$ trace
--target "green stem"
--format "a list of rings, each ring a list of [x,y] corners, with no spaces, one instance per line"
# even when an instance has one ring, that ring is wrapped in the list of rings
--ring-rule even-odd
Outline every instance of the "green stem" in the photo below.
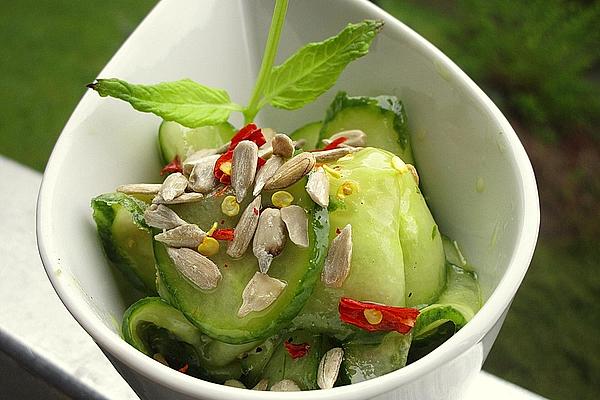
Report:
[[[260,108],[259,105],[260,99],[270,74],[277,52],[278,45],[285,20],[288,4],[288,0],[276,0],[276,2],[270,28],[264,52],[261,66],[250,102],[244,111],[245,123],[249,123],[253,121]]]

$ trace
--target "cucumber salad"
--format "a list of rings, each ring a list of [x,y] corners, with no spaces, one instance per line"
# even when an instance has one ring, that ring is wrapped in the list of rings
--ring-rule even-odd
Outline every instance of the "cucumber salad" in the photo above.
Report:
[[[122,336],[131,346],[169,367],[204,380],[242,388],[278,391],[324,389],[364,381],[397,370],[429,353],[467,323],[481,307],[479,286],[456,242],[442,235],[420,190],[403,103],[395,96],[354,97],[338,92],[320,121],[309,122],[293,132],[279,132],[277,124],[264,128],[254,121],[261,108],[268,106],[290,110],[303,107],[329,90],[349,62],[366,55],[383,22],[368,20],[349,25],[334,37],[304,46],[280,65],[273,65],[287,10],[287,0],[277,0],[259,74],[247,107],[233,102],[226,90],[211,88],[187,79],[150,85],[137,85],[117,79],[99,79],[87,86],[101,94],[129,102],[135,109],[162,117],[157,137],[164,168],[156,173],[158,183],[126,183],[92,200],[93,217],[107,258],[144,297],[128,307],[122,319]],[[246,123],[237,129],[228,122],[232,112],[242,112]]]

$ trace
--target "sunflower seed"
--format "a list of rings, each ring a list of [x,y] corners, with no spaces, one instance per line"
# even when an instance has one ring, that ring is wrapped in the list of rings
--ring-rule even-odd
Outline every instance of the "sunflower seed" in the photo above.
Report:
[[[337,347],[330,350],[324,355],[319,364],[317,375],[317,383],[320,389],[328,389],[333,388],[338,376],[340,367],[343,359],[344,352],[342,348]]]
[[[195,224],[184,224],[162,233],[155,235],[154,239],[171,247],[178,247],[197,248],[206,236],[206,233]]]
[[[305,248],[309,246],[308,227],[308,218],[306,212],[302,207],[295,205],[289,205],[291,206],[284,207],[280,209],[281,217],[286,226],[290,239],[294,244]]]
[[[325,262],[321,278],[326,287],[341,287],[348,275],[350,270],[352,254],[352,228],[350,224],[347,224],[341,231],[331,242]]]
[[[276,134],[272,140],[271,145],[273,148],[273,155],[277,155],[285,158],[289,158],[293,156],[294,150],[294,143],[290,137],[284,134]]]
[[[257,171],[253,195],[256,196],[261,192],[265,184],[275,173],[284,162],[282,158],[278,156],[272,156],[271,159],[270,157],[258,172]]]
[[[303,147],[306,143],[306,140],[304,139],[299,139],[299,140],[294,142],[294,147],[295,149],[299,149]]]
[[[262,391],[266,391],[268,387],[268,379],[262,379],[251,389],[253,390]]]
[[[233,387],[244,389],[246,389],[246,387],[241,381],[234,379],[227,379],[223,384],[223,385]]]
[[[218,182],[214,175],[214,167],[217,160],[220,156],[218,155],[213,155],[211,156],[207,156],[197,161],[194,166],[189,176],[189,180],[188,187],[195,192],[204,193],[208,193],[215,188]]]
[[[121,185],[116,188],[116,192],[118,192],[130,195],[136,195],[134,194],[143,195],[156,195],[159,191],[162,185],[160,184],[124,184],[126,185]]]
[[[248,205],[242,214],[235,228],[235,232],[234,239],[228,244],[227,254],[233,258],[239,258],[243,256],[246,251],[248,246],[254,235],[258,223],[261,206],[261,196],[258,196]]]
[[[178,226],[187,224],[187,222],[181,219],[174,211],[167,207],[163,205],[152,204],[145,210],[144,214],[144,218],[146,222],[149,226],[161,229],[172,229]]]
[[[285,225],[281,217],[281,213],[279,209],[272,208],[268,208],[261,213],[253,240],[253,254],[257,257],[260,271],[266,274],[272,262],[273,258],[280,254],[285,244],[286,238]]]
[[[258,148],[255,143],[247,140],[243,140],[235,148],[233,152],[231,183],[236,195],[236,199],[238,203],[242,202],[254,180],[256,171],[256,167],[258,159]]]
[[[222,276],[217,266],[211,260],[195,251],[187,248],[177,248],[167,247],[167,251],[169,256],[173,261],[177,270],[188,280],[198,288],[206,290],[216,288]]]
[[[314,153],[304,152],[297,155],[284,163],[267,182],[264,187],[264,189],[269,190],[283,189],[295,183],[311,171],[315,164],[315,160]]]
[[[161,187],[158,194],[166,201],[171,201],[176,197],[184,193],[184,192],[187,187],[188,183],[187,179],[182,173],[177,172],[171,174],[166,178]]]
[[[292,380],[288,379],[284,379],[276,383],[271,387],[270,391],[286,392],[291,391],[299,391],[301,390],[296,383]]]
[[[272,143],[266,143],[266,144],[259,148],[259,152],[258,153],[259,157],[266,159],[269,159],[273,154],[273,148],[271,144]],[[306,140],[302,139],[299,140],[293,143],[294,149],[300,149],[306,142]]]
[[[271,305],[278,297],[287,285],[286,283],[274,278],[260,272],[256,272],[246,286],[242,294],[242,304],[238,312],[240,318],[245,316],[254,311],[262,311]]]
[[[316,151],[311,153],[314,157],[317,163],[325,163],[335,161],[346,155],[354,153],[363,149],[356,147],[339,147],[334,149],[328,150]]]
[[[339,132],[326,139],[321,140],[325,145],[329,145],[331,143],[335,140],[342,137],[347,139],[341,144],[348,146],[365,147],[367,139],[367,135],[361,130],[348,130],[346,131]]]
[[[192,154],[184,160],[182,164],[183,170],[183,175],[189,176],[192,171],[194,166],[205,158],[216,154],[216,149],[201,149]]]
[[[167,201],[158,194],[152,201],[153,204],[169,204],[167,205],[176,204],[181,204],[197,202],[204,198],[203,194],[194,192],[192,193],[184,193],[180,195],[169,201]]]
[[[313,201],[322,207],[328,207],[329,203],[329,179],[326,173],[322,167],[320,167],[316,170],[309,174],[308,179],[306,186],[306,190],[309,195]]]

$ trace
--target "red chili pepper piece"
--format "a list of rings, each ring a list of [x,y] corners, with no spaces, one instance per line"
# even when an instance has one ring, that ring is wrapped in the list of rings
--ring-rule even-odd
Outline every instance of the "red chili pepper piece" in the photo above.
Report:
[[[323,150],[331,150],[337,148],[338,146],[348,140],[347,139],[347,138],[342,136],[342,137],[337,138],[323,148]]]
[[[160,173],[161,176],[172,173],[177,172],[183,173],[183,169],[181,161],[178,155],[176,155],[173,160],[163,167]]]
[[[407,308],[381,305],[376,303],[357,301],[346,297],[342,297],[339,303],[338,310],[342,321],[353,325],[368,331],[396,331],[403,334],[407,333],[412,329],[419,314],[418,310],[414,308]],[[382,318],[380,322],[376,324],[369,323],[364,313],[365,310],[375,310],[381,312]]]
[[[186,374],[189,368],[189,364],[185,363],[187,364],[185,364],[179,369],[177,370],[180,372]]]
[[[258,157],[257,164],[257,170],[263,166],[266,162],[266,160],[261,157]]]
[[[262,132],[254,123],[250,123],[241,129],[235,134],[231,140],[231,143],[228,150],[232,150],[236,147],[238,143],[244,140],[249,140],[255,143],[259,147],[266,143],[266,140]]]
[[[231,162],[233,157],[233,151],[240,141],[249,140],[255,143],[259,147],[266,143],[266,140],[261,130],[255,124],[251,123],[238,131],[233,137],[227,151],[218,158],[215,164],[214,171],[214,175],[221,183],[230,184],[231,176],[220,168],[226,162]],[[266,161],[259,157],[257,164],[257,169],[261,167]]]
[[[212,237],[215,239],[220,240],[231,241],[234,239],[234,235],[235,235],[234,229],[217,229],[213,232]]]
[[[303,357],[307,354],[311,346],[307,343],[296,344],[285,340],[284,345],[285,347],[292,359],[295,359]]]
[[[233,152],[234,151],[230,150],[220,156],[217,160],[213,171],[215,176],[221,183],[228,184],[231,182],[231,176],[222,170],[221,167],[225,162],[231,162],[233,158]]]

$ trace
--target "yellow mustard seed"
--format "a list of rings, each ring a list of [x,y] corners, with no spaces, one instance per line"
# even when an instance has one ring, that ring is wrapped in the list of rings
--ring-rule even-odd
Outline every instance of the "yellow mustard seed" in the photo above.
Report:
[[[274,193],[273,194],[271,198],[272,203],[275,207],[282,208],[291,205],[294,199],[293,195],[286,191],[278,191]]]
[[[227,162],[223,162],[219,167],[220,170],[224,173],[228,175],[231,175],[232,167],[232,163],[229,161],[225,161]]]
[[[358,183],[354,181],[349,180],[344,182],[340,186],[337,191],[337,198],[342,199],[353,194],[358,192],[359,188]]]
[[[223,213],[224,214],[231,217],[234,216],[238,215],[239,211],[240,211],[240,207],[236,200],[235,196],[230,195],[225,197],[221,205],[221,209]]]
[[[325,171],[332,177],[336,179],[338,179],[342,176],[341,175],[339,172],[328,165],[327,164],[323,164],[322,166]]]
[[[394,156],[391,161],[392,167],[398,171],[402,173],[407,172],[409,169],[405,163],[399,158],[400,157]]]
[[[203,255],[208,257],[217,254],[219,251],[219,246],[220,248],[219,242],[215,239],[211,237],[207,236],[201,243],[198,247],[198,252]]]
[[[216,222],[214,222],[209,230],[208,229],[207,236],[211,236],[218,227],[218,223]]]
[[[381,311],[373,309],[364,309],[363,313],[368,323],[372,325],[376,325],[382,322],[383,316],[381,312]]]

